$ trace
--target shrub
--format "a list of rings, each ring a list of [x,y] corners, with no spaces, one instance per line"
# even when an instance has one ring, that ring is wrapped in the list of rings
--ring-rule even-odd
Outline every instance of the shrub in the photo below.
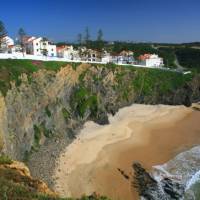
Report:
[[[66,108],[62,108],[62,112],[63,116],[67,122],[67,120],[68,120],[70,116],[70,113]]]
[[[41,132],[39,127],[35,125],[34,126],[34,147],[38,147],[40,142],[41,136]]]
[[[45,112],[48,117],[51,117],[51,112],[48,107],[47,105],[45,108]]]
[[[0,164],[12,164],[13,161],[7,156],[5,155],[1,155],[0,158]]]
[[[71,103],[73,108],[77,112],[79,116],[83,118],[86,111],[86,110],[90,110],[91,111],[91,115],[96,116],[96,115],[98,108],[98,100],[97,96],[90,93],[90,91],[83,87],[81,87],[76,89],[74,94],[71,99]]]

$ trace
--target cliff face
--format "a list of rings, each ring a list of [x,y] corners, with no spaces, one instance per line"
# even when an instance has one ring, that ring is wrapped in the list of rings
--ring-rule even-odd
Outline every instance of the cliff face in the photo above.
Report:
[[[130,68],[111,66],[92,66],[88,64],[83,64],[74,69],[69,65],[56,72],[48,70],[40,70],[29,76],[25,74],[21,75],[21,84],[17,87],[13,82],[5,97],[0,96],[0,149],[15,159],[21,160],[27,158],[31,152],[36,152],[49,138],[65,137],[70,140],[74,138],[77,129],[87,120],[93,120],[101,124],[108,123],[107,113],[113,114],[121,107],[134,103],[163,104],[171,104],[175,105],[180,104],[190,105],[194,101],[200,100],[200,75],[185,77],[183,75],[170,72],[164,72],[157,70],[138,70]]]

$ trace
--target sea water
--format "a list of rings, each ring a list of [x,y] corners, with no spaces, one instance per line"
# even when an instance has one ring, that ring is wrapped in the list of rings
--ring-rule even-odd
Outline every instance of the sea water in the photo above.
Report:
[[[184,185],[185,187],[185,194],[183,199],[186,200],[200,200],[200,146],[197,146],[187,151],[183,152],[179,154],[173,159],[166,163],[162,165],[154,166],[153,169],[152,174],[155,179],[159,182],[160,181],[164,178],[169,178]]]

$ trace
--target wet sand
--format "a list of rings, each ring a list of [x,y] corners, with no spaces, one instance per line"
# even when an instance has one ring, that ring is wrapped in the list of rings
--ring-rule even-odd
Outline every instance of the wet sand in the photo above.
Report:
[[[113,199],[120,199],[125,200],[134,199],[138,199],[136,191],[131,188],[131,181],[124,178],[117,169],[119,168],[131,177],[132,173],[131,166],[134,160],[141,162],[147,169],[151,169],[152,166],[165,163],[179,153],[196,145],[200,144],[200,112],[181,106],[164,106],[135,105],[121,109],[114,117],[110,117],[111,125],[100,126],[92,122],[87,122],[84,128],[77,139],[72,144],[67,147],[58,160],[58,165],[55,171],[55,176],[57,180],[55,190],[64,196],[69,196],[78,197],[84,194],[90,194],[95,191],[101,194],[108,196]]]

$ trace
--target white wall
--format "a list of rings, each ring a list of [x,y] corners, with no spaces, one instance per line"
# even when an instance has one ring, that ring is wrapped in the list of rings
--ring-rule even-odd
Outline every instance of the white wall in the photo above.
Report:
[[[28,48],[30,51],[30,53],[36,56],[43,56],[43,50],[47,50],[47,55],[51,57],[56,57],[57,55],[56,49],[56,45],[52,45],[48,42],[50,41],[42,41],[44,40],[40,37],[41,38],[34,39],[32,43],[28,44]]]
[[[4,42],[6,46],[14,45],[14,40],[8,36],[7,36],[3,38],[3,44]]]
[[[163,65],[163,62],[161,58],[149,58],[151,59],[147,59],[146,62],[146,66],[149,66],[147,67],[152,66],[158,67]]]

